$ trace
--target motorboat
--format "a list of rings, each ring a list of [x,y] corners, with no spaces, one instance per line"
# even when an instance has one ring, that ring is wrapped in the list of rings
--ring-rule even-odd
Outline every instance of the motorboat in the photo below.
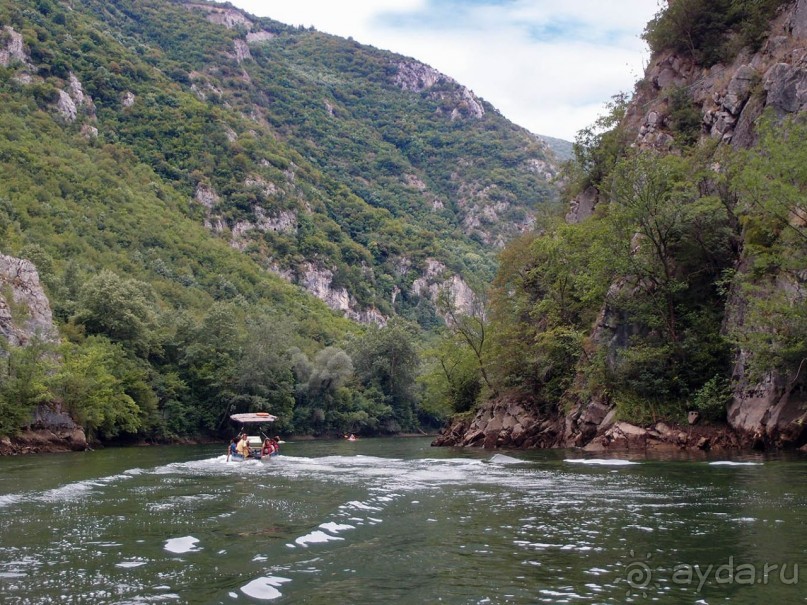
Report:
[[[250,457],[247,459],[267,460],[272,456],[277,455],[277,449],[270,455],[265,456],[261,454],[265,440],[275,440],[268,435],[268,425],[276,420],[277,417],[266,412],[251,412],[249,413],[239,413],[230,415],[230,419],[240,425],[239,434],[243,433],[247,433],[247,439],[250,452]],[[232,458],[235,460],[243,460],[243,458]]]

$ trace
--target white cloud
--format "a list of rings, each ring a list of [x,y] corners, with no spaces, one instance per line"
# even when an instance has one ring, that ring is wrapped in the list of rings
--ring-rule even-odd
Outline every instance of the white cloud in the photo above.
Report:
[[[514,0],[502,2],[448,2],[444,0],[352,0],[348,3],[329,0],[232,0],[234,4],[252,13],[293,25],[302,25],[410,56],[430,65],[460,82],[494,105],[508,119],[536,133],[572,140],[577,131],[591,124],[601,112],[605,103],[616,93],[630,90],[641,75],[647,56],[640,34],[657,9],[657,0],[619,0],[611,3],[600,0]]]

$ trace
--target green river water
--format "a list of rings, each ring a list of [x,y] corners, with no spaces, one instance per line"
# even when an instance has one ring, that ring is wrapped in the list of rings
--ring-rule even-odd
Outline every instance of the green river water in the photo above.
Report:
[[[582,453],[569,451],[496,452],[431,448],[426,438],[288,443],[272,462],[225,463],[222,446],[109,448],[95,452],[0,459],[0,602],[12,604],[79,603],[288,603],[411,604],[598,603],[767,604],[807,603],[807,457],[737,455],[732,458],[683,457],[672,459],[584,459]]]

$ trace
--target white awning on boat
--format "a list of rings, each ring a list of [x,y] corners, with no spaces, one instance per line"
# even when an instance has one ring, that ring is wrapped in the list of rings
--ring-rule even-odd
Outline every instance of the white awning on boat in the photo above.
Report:
[[[251,423],[266,423],[276,421],[276,416],[263,412],[257,412],[255,413],[244,413],[234,414],[230,416],[231,420],[244,424]]]

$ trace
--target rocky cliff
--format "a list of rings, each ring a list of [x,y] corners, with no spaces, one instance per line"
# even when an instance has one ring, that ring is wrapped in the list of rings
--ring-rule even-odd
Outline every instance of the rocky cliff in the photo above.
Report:
[[[807,444],[807,398],[803,367],[789,376],[770,373],[760,382],[747,379],[748,351],[740,349],[734,354],[733,399],[728,409],[728,425],[701,426],[693,416],[691,425],[676,428],[663,423],[640,427],[620,422],[611,403],[598,397],[580,402],[563,412],[548,417],[541,409],[531,408],[529,402],[501,399],[487,403],[473,417],[456,421],[437,438],[436,445],[474,445],[488,447],[582,447],[588,450],[619,449],[651,449],[661,447],[701,448],[720,447],[795,448]],[[756,121],[767,110],[781,117],[802,112],[807,108],[807,0],[799,0],[783,7],[771,23],[767,37],[756,52],[744,48],[731,62],[702,67],[691,57],[668,50],[654,56],[628,107],[622,125],[632,137],[632,147],[676,154],[676,135],[673,115],[674,98],[684,92],[688,103],[701,117],[695,129],[698,138],[740,148],[750,148],[757,142]],[[594,187],[588,187],[572,201],[566,219],[571,224],[590,218],[604,196]],[[807,299],[804,272],[781,272],[770,281],[785,293],[793,305],[803,305]],[[611,317],[606,305],[593,329],[592,340],[617,347],[622,326],[618,317]],[[742,325],[746,306],[743,293],[734,292],[726,312],[726,325]],[[747,263],[742,261],[736,271],[742,272]]]
[[[49,301],[40,283],[38,274],[33,264],[29,261],[0,254],[0,334],[11,346],[24,346],[36,337],[52,341],[56,338]]]
[[[58,336],[52,318],[50,303],[40,283],[38,274],[33,264],[29,261],[0,254],[0,337],[12,346],[27,346],[36,338],[56,343]],[[26,453],[31,452],[84,450],[87,446],[86,437],[83,430],[65,413],[57,406],[40,405],[36,410],[28,427],[13,438],[3,438],[0,442],[0,454]],[[2,349],[0,349],[0,362],[2,357]]]

